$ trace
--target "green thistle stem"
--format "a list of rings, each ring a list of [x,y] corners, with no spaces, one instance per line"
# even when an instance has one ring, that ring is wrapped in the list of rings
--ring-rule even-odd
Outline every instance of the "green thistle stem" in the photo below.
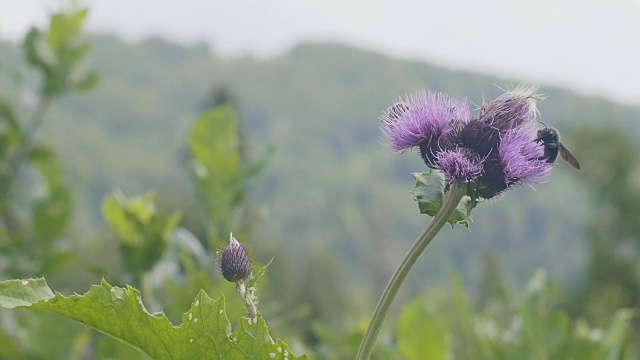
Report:
[[[255,319],[257,315],[257,308],[254,302],[253,294],[248,292],[244,280],[240,280],[236,283],[236,287],[241,299],[247,310],[248,315],[250,319]]]
[[[449,191],[445,193],[442,205],[427,227],[422,232],[405,255],[389,281],[375,309],[370,323],[362,341],[360,347],[356,356],[356,360],[365,360],[370,358],[375,341],[396,295],[411,269],[426,247],[446,223],[449,218],[456,208],[462,198],[466,193],[466,186],[460,183],[454,182]]]

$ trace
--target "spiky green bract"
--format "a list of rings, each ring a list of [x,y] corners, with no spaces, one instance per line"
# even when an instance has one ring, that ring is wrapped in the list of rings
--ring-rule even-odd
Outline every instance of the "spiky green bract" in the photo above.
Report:
[[[254,321],[243,317],[233,332],[226,314],[224,297],[212,301],[202,289],[197,295],[189,310],[182,317],[182,325],[174,326],[163,313],[150,314],[145,308],[141,300],[139,291],[129,285],[125,288],[113,287],[103,280],[100,285],[95,285],[84,295],[75,294],[68,297],[51,291],[43,278],[26,280],[12,280],[0,282],[0,307],[44,310],[58,313],[110,336],[136,349],[151,359],[285,359],[308,359],[305,355],[297,357],[290,353],[288,346],[279,340],[272,344],[265,321],[259,313]]]

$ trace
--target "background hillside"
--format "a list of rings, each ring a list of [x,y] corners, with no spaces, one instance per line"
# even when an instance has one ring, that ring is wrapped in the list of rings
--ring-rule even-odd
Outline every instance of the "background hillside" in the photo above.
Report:
[[[251,183],[248,196],[260,217],[248,242],[253,252],[263,263],[275,255],[263,301],[278,297],[285,309],[304,302],[324,308],[325,314],[346,300],[343,312],[355,318],[368,315],[399,258],[430,218],[420,215],[409,193],[414,184],[411,173],[427,169],[415,153],[398,156],[381,144],[378,117],[397,97],[423,89],[447,92],[457,97],[467,96],[477,105],[521,83],[518,79],[502,79],[385,55],[340,44],[328,43],[304,43],[281,55],[263,59],[248,57],[223,57],[204,44],[182,45],[155,37],[129,43],[112,35],[93,35],[88,64],[99,72],[102,80],[97,90],[87,95],[68,95],[56,103],[38,137],[55,149],[75,190],[73,218],[67,237],[88,260],[79,260],[75,266],[80,272],[75,280],[61,275],[48,279],[52,287],[82,291],[106,274],[94,269],[108,269],[117,256],[113,244],[102,240],[110,236],[101,216],[100,203],[116,187],[128,195],[139,194],[151,188],[158,188],[158,203],[163,210],[183,210],[182,224],[197,235],[206,233],[198,223],[189,170],[188,135],[195,117],[225,94],[239,110],[246,156],[269,159],[265,172]],[[561,162],[545,184],[515,189],[496,201],[479,204],[470,229],[445,229],[418,264],[403,291],[403,298],[446,285],[450,272],[459,272],[472,293],[489,275],[482,270],[488,261],[498,261],[511,284],[519,289],[538,267],[548,268],[553,278],[571,287],[582,282],[590,254],[586,223],[598,210],[579,177],[599,167],[598,148],[579,143],[583,129],[621,128],[638,140],[640,107],[623,106],[600,98],[581,97],[565,90],[541,85],[548,98],[538,104],[542,121],[562,131],[564,144],[572,150],[583,166],[580,174]],[[3,43],[0,50],[0,62],[4,70],[23,69],[16,45]],[[343,294],[345,299],[320,301],[324,292]]]
[[[429,218],[419,215],[408,191],[414,186],[410,173],[426,169],[416,154],[398,156],[381,145],[377,118],[394,99],[421,89],[444,91],[459,97],[467,96],[476,104],[520,83],[515,79],[500,79],[388,56],[339,44],[303,44],[273,59],[221,58],[204,45],[185,46],[154,38],[131,44],[109,35],[97,35],[89,63],[103,75],[100,87],[93,94],[67,97],[55,109],[41,136],[56,148],[72,179],[82,189],[75,201],[78,233],[100,233],[100,200],[116,186],[133,195],[149,188],[161,188],[161,204],[187,209],[193,205],[181,202],[189,188],[185,170],[185,140],[193,118],[204,108],[217,89],[226,88],[239,108],[250,153],[260,156],[272,144],[276,150],[264,175],[253,183],[251,195],[265,205],[269,212],[258,226],[254,245],[267,258],[270,245],[287,248],[288,258],[277,259],[276,263],[308,265],[306,259],[314,253],[330,254],[340,266],[340,274],[370,285],[383,286],[394,264]],[[412,277],[422,283],[427,270],[443,275],[455,269],[473,278],[486,251],[501,253],[507,272],[520,282],[538,267],[547,267],[563,279],[574,280],[585,260],[583,225],[588,211],[588,198],[574,178],[581,175],[561,164],[545,184],[512,192],[499,201],[501,206],[485,202],[475,213],[471,232],[459,229],[445,232]],[[619,105],[597,98],[585,98],[542,84],[548,98],[538,105],[543,121],[562,130],[564,143],[571,148],[574,130],[584,126],[620,126],[638,134],[637,108]],[[591,166],[589,154],[577,154],[587,173]],[[428,282],[444,278],[428,276]]]

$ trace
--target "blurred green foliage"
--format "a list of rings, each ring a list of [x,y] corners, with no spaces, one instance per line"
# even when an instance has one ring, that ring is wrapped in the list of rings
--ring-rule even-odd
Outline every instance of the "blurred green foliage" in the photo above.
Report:
[[[73,254],[61,238],[68,225],[71,214],[72,191],[66,180],[60,163],[53,150],[35,137],[40,128],[53,99],[74,91],[89,91],[98,83],[97,73],[86,65],[86,56],[92,44],[82,35],[81,26],[86,14],[86,9],[71,13],[60,13],[52,16],[49,27],[44,33],[34,27],[27,34],[23,43],[23,49],[27,62],[40,76],[40,89],[36,91],[29,89],[27,93],[0,94],[0,119],[3,125],[0,132],[0,232],[3,236],[0,242],[0,264],[7,264],[0,270],[13,278],[55,271],[69,263]],[[35,104],[29,108],[30,101]]]
[[[68,182],[56,152],[37,136],[54,100],[70,93],[90,91],[98,82],[98,74],[85,63],[91,44],[81,30],[87,11],[52,14],[49,26],[44,32],[34,27],[27,34],[22,45],[25,57],[35,81],[29,82],[15,72],[8,77],[2,77],[0,101],[0,276],[12,278],[29,277],[40,274],[56,274],[68,268],[77,254],[65,236],[72,214],[72,187]],[[12,359],[53,357],[58,358],[79,357],[87,331],[71,324],[59,324],[58,320],[49,316],[29,317],[23,314],[0,313],[0,343],[6,344],[2,349],[2,357]]]
[[[51,16],[49,28],[43,34],[38,28],[32,27],[26,36],[23,45],[24,53],[29,64],[39,69],[43,75],[42,97],[54,97],[69,91],[91,91],[97,83],[99,78],[95,71],[84,66],[83,62],[91,48],[91,43],[82,38],[82,27],[87,14],[87,9],[66,13],[56,13]]]
[[[105,198],[102,204],[102,211],[105,219],[121,240],[120,251],[126,273],[131,279],[132,285],[139,286],[141,282],[139,277],[149,270],[159,261],[167,247],[170,235],[174,232],[180,221],[180,213],[176,212],[166,215],[157,212],[154,202],[155,192],[149,192],[143,196],[128,199],[121,192],[115,192]]]
[[[257,160],[251,160],[243,156],[240,132],[240,123],[237,116],[230,103],[221,103],[220,105],[201,114],[194,122],[189,139],[189,144],[192,160],[190,164],[192,178],[195,183],[196,195],[199,204],[206,216],[204,220],[209,240],[209,245],[213,247],[222,245],[222,239],[226,240],[230,232],[245,234],[255,223],[256,215],[246,203],[245,199],[248,182],[261,172],[265,165],[272,150],[265,151],[265,155]]]
[[[540,269],[532,276],[522,294],[505,299],[486,307],[479,307],[469,302],[458,277],[453,278],[453,303],[431,298],[418,298],[405,306],[401,314],[396,333],[399,352],[405,359],[444,359],[448,358],[465,359],[635,359],[640,348],[629,341],[628,333],[633,321],[638,316],[634,310],[620,309],[608,316],[602,327],[590,326],[584,318],[571,319],[567,312],[554,308],[552,301],[554,288],[548,282],[546,272]]]
[[[624,129],[602,125],[589,131],[584,129],[580,130],[576,150],[590,153],[589,160],[594,166],[580,178],[590,192],[594,206],[594,212],[586,224],[584,230],[590,246],[590,256],[584,276],[575,288],[572,298],[568,300],[568,305],[572,312],[578,314],[587,314],[600,324],[615,308],[640,308],[640,224],[637,217],[640,212],[640,147]],[[632,340],[636,344],[640,344],[640,328],[636,320]]]
[[[353,357],[377,298],[399,258],[429,219],[418,215],[409,193],[411,173],[425,169],[418,156],[397,156],[380,145],[376,118],[398,95],[424,88],[449,92],[477,102],[500,92],[489,83],[508,87],[513,82],[385,56],[336,44],[305,44],[272,59],[223,58],[202,44],[178,45],[155,37],[131,44],[109,35],[84,36],[81,30],[86,11],[54,14],[48,30],[30,30],[21,49],[10,43],[0,43],[0,277],[7,278],[47,275],[55,288],[79,291],[105,276],[111,283],[136,283],[150,311],[163,310],[175,324],[201,288],[214,297],[225,293],[230,320],[244,313],[232,285],[223,282],[215,267],[215,253],[232,229],[239,240],[248,242],[255,260],[264,262],[277,254],[262,285],[260,309],[275,334],[290,341],[295,353],[304,348],[315,358],[339,359]],[[561,128],[564,142],[585,166],[577,177],[560,163],[547,184],[510,192],[505,198],[474,213],[471,231],[443,231],[417,266],[397,304],[420,294],[420,298],[393,313],[376,351],[377,358],[414,358],[422,352],[465,358],[509,358],[528,355],[538,358],[599,357],[634,359],[640,338],[636,320],[629,320],[640,299],[638,211],[638,107],[624,106],[593,97],[581,97],[556,88],[544,88],[550,97],[539,104],[545,123]],[[0,358],[136,358],[137,354],[108,338],[48,315],[30,316],[2,311],[0,315]],[[551,290],[546,279],[537,291],[520,287],[540,265],[560,284]],[[440,292],[451,270],[461,273],[462,282],[454,281],[453,294]],[[479,255],[488,249],[506,255],[499,266]],[[90,94],[77,95],[96,86],[99,72],[102,85]],[[430,334],[437,334],[432,342],[419,341]],[[275,156],[268,143],[279,149]]]

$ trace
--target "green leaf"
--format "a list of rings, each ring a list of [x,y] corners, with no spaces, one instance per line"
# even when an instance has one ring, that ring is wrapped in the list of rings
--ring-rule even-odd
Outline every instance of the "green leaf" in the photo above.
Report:
[[[6,157],[11,148],[15,146],[22,141],[22,133],[20,125],[15,115],[12,104],[7,99],[0,97],[0,159]]]
[[[21,349],[19,345],[13,337],[14,334],[6,331],[5,329],[0,329],[0,358],[3,359],[22,360],[27,358],[24,354],[24,349]]]
[[[63,234],[67,227],[70,219],[72,203],[72,194],[69,188],[60,186],[50,190],[48,196],[37,201],[32,208],[33,224],[36,236],[41,243],[49,243]]]
[[[23,43],[23,48],[28,64],[47,70],[57,65],[57,61],[55,54],[47,43],[42,33],[35,27],[28,32]]]
[[[60,236],[67,227],[71,215],[72,199],[72,194],[64,179],[62,167],[51,149],[41,146],[36,146],[29,152],[29,160],[32,166],[37,170],[40,175],[43,186],[46,191],[44,196],[37,200],[32,209],[35,234],[39,242],[46,245],[50,244],[52,240]]]
[[[111,227],[114,232],[125,242],[133,246],[142,243],[142,240],[135,230],[134,226],[129,221],[124,207],[121,200],[114,194],[110,194],[104,198],[101,207],[103,217]]]
[[[32,166],[38,171],[46,185],[50,189],[52,189],[65,186],[64,173],[62,166],[55,156],[55,153],[50,148],[43,146],[36,146],[30,150],[28,159]]]
[[[411,192],[418,204],[421,214],[426,214],[433,217],[441,207],[444,193],[444,176],[440,173],[431,169],[429,172],[415,173],[413,175],[416,180],[416,184],[414,188]],[[455,210],[447,221],[453,226],[458,223],[469,229],[470,214],[472,210],[478,203],[477,198],[471,190],[467,195],[463,197]]]
[[[196,120],[193,126],[190,139],[190,146],[193,159],[206,168],[207,173],[199,177],[214,177],[220,185],[233,184],[237,178],[240,166],[240,161],[238,135],[238,121],[237,116],[230,106],[221,106],[205,112]]]
[[[47,37],[47,41],[50,47],[56,51],[59,51],[76,36],[79,35],[82,29],[83,23],[88,11],[86,8],[68,13],[59,13],[55,14],[51,17],[51,21]]]
[[[615,312],[614,318],[611,321],[602,340],[602,343],[607,351],[607,359],[618,359],[623,352],[625,343],[630,329],[632,325],[632,320],[638,317],[638,309],[620,309]]]
[[[418,298],[406,305],[403,309],[398,322],[397,333],[398,349],[403,358],[408,359],[443,359],[447,358],[448,349],[446,328],[446,324],[442,322],[443,318],[439,317],[435,311],[427,306],[426,300]]]
[[[43,269],[48,273],[54,273],[67,266],[72,263],[76,256],[76,250],[72,249],[59,249],[55,248],[49,250],[44,260]]]
[[[231,210],[241,196],[244,184],[241,164],[239,144],[239,121],[235,112],[230,106],[225,105],[214,108],[201,114],[193,125],[189,142],[191,152],[193,160],[193,172],[198,191],[198,198],[202,207],[207,213],[211,223],[220,228],[222,233],[226,233],[231,230]]]
[[[83,72],[81,77],[74,79],[74,85],[77,90],[83,92],[88,92],[96,88],[100,80],[100,76],[98,74],[95,70],[88,70],[90,71]]]
[[[275,146],[271,145],[267,146],[261,157],[256,160],[250,162],[242,168],[242,178],[246,179],[258,176],[266,167],[271,159],[274,155],[276,151]]]
[[[160,260],[168,244],[170,235],[179,223],[181,216],[180,212],[175,212],[169,215],[161,214],[156,214],[147,224],[137,224],[136,230],[142,243],[132,246],[124,242],[121,243],[120,250],[126,269],[135,274],[139,274],[143,272],[151,270],[156,263]]]
[[[82,62],[90,51],[91,43],[83,38],[82,29],[87,13],[87,9],[81,9],[65,13],[52,14],[50,26],[44,33],[33,27],[25,38],[23,45],[28,63],[40,69],[44,78],[42,95],[51,97],[60,95],[70,90],[88,91],[94,88],[97,83],[98,77],[95,71],[84,68]]]
[[[169,241],[169,237],[180,222],[181,214],[177,212],[166,214],[157,212],[154,201],[155,191],[149,191],[145,195],[128,198],[120,192],[116,192],[104,198],[102,206],[103,216],[121,239],[121,252],[127,270],[137,274],[144,271],[150,270],[161,257]]]
[[[8,123],[11,129],[15,131],[19,132],[20,128],[19,124],[15,116],[12,106],[8,100],[0,97],[0,119],[5,119]]]
[[[274,257],[272,257],[266,265],[264,265],[261,269],[251,276],[249,280],[248,287],[253,287],[257,286],[257,283],[260,278],[265,274],[267,268],[270,266],[274,259]]]
[[[473,350],[473,354],[478,358],[487,358],[487,356],[490,352],[487,345],[476,333],[474,326],[476,319],[472,306],[469,302],[459,275],[454,273],[451,278],[453,299],[461,328],[460,334],[465,341],[468,347]]]
[[[0,282],[0,307],[10,309],[22,306],[28,306],[43,299],[48,300],[54,297],[53,293],[49,288],[44,278],[37,278],[39,279],[19,280],[9,280]]]
[[[523,325],[522,332],[527,342],[531,349],[545,349],[547,345],[545,341],[546,339],[545,335],[548,316],[546,309],[547,283],[547,272],[543,269],[538,269],[528,281],[524,295],[519,304],[520,308],[519,312],[523,320]]]
[[[163,313],[150,314],[142,303],[139,291],[129,286],[125,288],[113,287],[103,280],[102,285],[95,285],[85,294],[66,297],[59,293],[53,294],[43,278],[33,280],[11,280],[0,283],[0,306],[7,308],[37,309],[58,313],[110,336],[132,347],[152,359],[308,359],[305,355],[297,357],[291,353],[287,345],[280,340],[272,341],[264,320],[259,314],[255,320],[241,318],[235,331],[231,332],[231,325],[226,315],[224,296],[217,300],[212,300],[201,290],[188,310],[182,317],[182,324],[178,326],[172,325]]]

